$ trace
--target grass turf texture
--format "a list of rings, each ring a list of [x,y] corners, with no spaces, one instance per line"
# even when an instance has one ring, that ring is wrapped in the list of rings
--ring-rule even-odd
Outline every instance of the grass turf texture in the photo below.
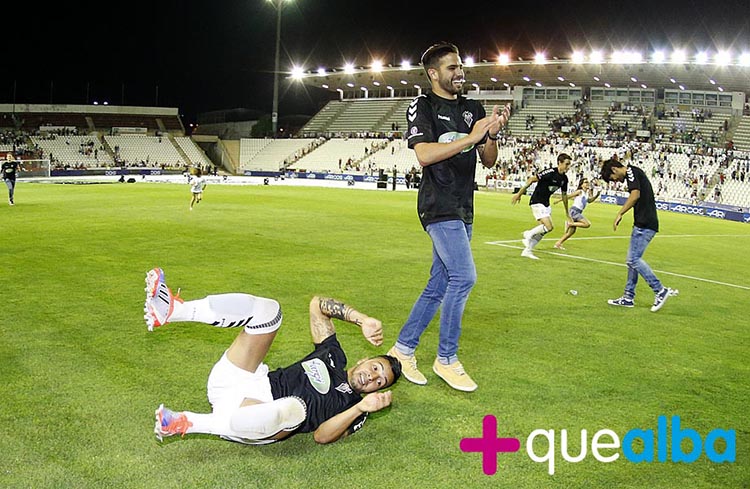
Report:
[[[553,217],[558,226],[538,248],[538,262],[520,257],[520,233],[534,222],[527,204],[511,206],[509,194],[477,192],[473,248],[479,278],[466,307],[459,357],[480,388],[470,395],[452,390],[431,372],[438,336],[437,319],[428,329],[416,354],[429,385],[396,384],[393,407],[371,416],[361,433],[330,446],[317,446],[308,434],[266,447],[242,446],[203,435],[157,443],[152,433],[154,409],[163,401],[169,408],[208,411],[204,385],[210,368],[239,331],[186,322],[147,332],[142,317],[144,272],[153,266],[164,267],[168,284],[189,300],[213,293],[241,291],[278,299],[284,311],[284,323],[266,362],[273,368],[298,360],[311,349],[307,305],[313,293],[333,296],[384,322],[386,341],[379,349],[368,344],[351,324],[336,322],[350,362],[388,350],[427,279],[431,244],[416,218],[415,193],[314,188],[209,186],[203,201],[190,213],[188,186],[161,184],[111,185],[50,185],[19,183],[15,207],[0,206],[0,286],[3,292],[0,352],[0,487],[286,487],[619,487],[749,487],[750,423],[747,418],[749,333],[747,322],[750,228],[743,224],[661,212],[662,229],[644,256],[667,286],[681,290],[658,313],[649,312],[654,294],[640,281],[634,310],[607,306],[606,299],[620,296],[627,275],[623,264],[633,215],[613,234],[614,205],[593,204],[585,213],[594,225],[566,242],[567,252],[557,252],[551,246],[562,233],[562,206],[554,206]],[[683,427],[697,430],[704,437],[712,428],[737,429],[737,463],[711,464],[704,455],[696,463],[630,463],[622,457],[612,463],[598,463],[590,454],[576,465],[561,460],[559,429],[569,429],[571,456],[580,453],[580,432],[611,428],[621,437],[631,428],[655,429],[658,415],[681,415]],[[498,455],[498,474],[483,475],[480,454],[459,451],[460,438],[481,436],[482,417],[495,414],[500,436],[520,438],[521,452]],[[536,428],[556,430],[556,474],[526,456],[526,437]],[[510,247],[486,243],[514,240]],[[743,286],[739,288],[690,277]]]

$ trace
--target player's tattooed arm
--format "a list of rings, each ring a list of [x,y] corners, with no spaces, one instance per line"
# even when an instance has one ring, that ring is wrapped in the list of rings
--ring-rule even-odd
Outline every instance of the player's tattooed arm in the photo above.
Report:
[[[331,298],[319,298],[319,303],[321,312],[330,318],[334,318],[360,325],[362,324],[361,318],[353,308],[341,302]]]

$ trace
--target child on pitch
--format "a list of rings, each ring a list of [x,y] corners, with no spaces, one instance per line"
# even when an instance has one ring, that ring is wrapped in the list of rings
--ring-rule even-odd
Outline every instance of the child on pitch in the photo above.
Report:
[[[200,168],[196,168],[194,175],[190,178],[189,183],[191,187],[191,192],[192,196],[189,209],[193,211],[193,206],[201,201],[204,188],[206,187],[206,181],[202,174]]]
[[[587,205],[597,199],[600,194],[600,190],[594,191],[587,178],[582,178],[577,189],[567,198],[575,198],[569,212],[570,221],[565,221],[565,231],[563,235],[554,245],[555,249],[565,250],[563,243],[575,234],[578,228],[589,228],[591,225],[590,221],[583,216],[583,212]],[[555,204],[561,202],[563,198],[555,199]]]

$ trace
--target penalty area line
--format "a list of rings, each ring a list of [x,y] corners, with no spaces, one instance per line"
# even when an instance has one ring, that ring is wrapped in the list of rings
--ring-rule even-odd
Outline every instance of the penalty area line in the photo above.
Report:
[[[654,271],[660,274],[668,275],[712,284],[745,290],[750,290],[750,286],[739,285],[693,276],[678,273],[655,269]],[[627,264],[596,259],[587,257],[572,255],[555,251],[548,251],[535,249],[534,253],[543,253],[556,256],[602,264],[627,268]],[[511,240],[507,241],[500,241],[486,242],[485,244],[504,247],[518,250],[522,250],[524,246],[518,246],[519,240]]]

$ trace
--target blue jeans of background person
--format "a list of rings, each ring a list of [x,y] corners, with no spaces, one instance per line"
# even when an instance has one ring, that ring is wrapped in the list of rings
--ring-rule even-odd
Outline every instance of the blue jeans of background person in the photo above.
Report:
[[[649,266],[642,258],[648,245],[655,235],[656,231],[650,229],[635,227],[634,225],[631,235],[630,243],[626,263],[628,267],[628,277],[623,296],[632,299],[635,297],[635,288],[640,274],[655,293],[661,291],[662,285]]]
[[[433,259],[429,279],[425,288],[415,303],[408,318],[400,331],[396,346],[401,353],[412,355],[419,343],[420,337],[436,314],[441,305],[439,343],[437,356],[441,363],[453,363],[458,360],[457,353],[463,312],[470,292],[476,281],[476,270],[470,246],[473,226],[458,219],[430,224],[425,228],[433,243]]]
[[[11,179],[4,179],[5,183],[8,188],[9,197],[9,201],[12,203],[14,200],[14,194],[15,180]]]

